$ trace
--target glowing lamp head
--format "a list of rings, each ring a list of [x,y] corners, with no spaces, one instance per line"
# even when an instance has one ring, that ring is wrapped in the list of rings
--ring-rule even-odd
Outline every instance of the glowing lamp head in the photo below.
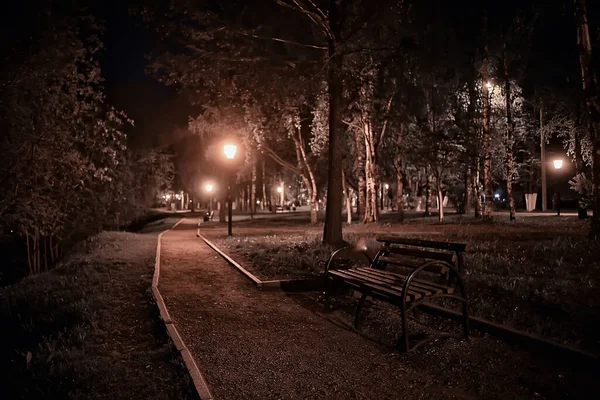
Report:
[[[236,153],[237,147],[236,145],[224,145],[224,151],[226,158],[231,160],[232,159],[234,158]]]
[[[384,186],[387,191],[389,188],[389,184],[386,183]]]
[[[278,193],[282,193],[283,191],[283,187],[278,187],[277,190]]]
[[[555,169],[561,169],[563,164],[563,161],[559,159],[555,160],[553,162]]]

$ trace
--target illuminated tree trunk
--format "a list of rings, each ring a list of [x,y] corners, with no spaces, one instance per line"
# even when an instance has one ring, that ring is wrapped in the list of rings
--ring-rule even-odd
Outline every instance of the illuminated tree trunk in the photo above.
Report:
[[[489,220],[492,216],[492,172],[491,159],[490,136],[490,112],[491,114],[488,86],[489,80],[488,57],[488,48],[487,43],[484,46],[483,57],[481,69],[482,89],[483,116],[482,127],[482,148],[484,160],[484,168],[483,172],[484,176],[484,188],[485,200],[484,217]]]
[[[424,215],[427,216],[431,215],[430,207],[431,189],[431,175],[429,170],[429,166],[427,166],[426,169],[426,195],[425,208]]]
[[[509,76],[509,65],[507,51],[505,42],[504,47],[504,70],[506,110],[506,121],[507,125],[506,144],[507,191],[507,197],[509,202],[510,216],[510,220],[515,220],[516,216],[515,203],[513,195],[512,182],[514,171],[514,162],[513,153],[515,124],[512,118],[511,101],[511,88]]]
[[[351,224],[352,220],[351,196],[347,185],[346,184],[346,180],[344,171],[342,169],[342,182],[346,205],[347,219],[347,224]]]
[[[593,57],[591,40],[589,30],[587,10],[585,0],[575,0],[575,5],[579,54],[579,58],[581,67],[582,85],[585,101],[589,115],[589,132],[592,143],[592,202],[593,214],[590,235],[593,237],[600,238],[600,101],[598,97],[598,83],[596,74],[597,62]]]
[[[254,159],[252,162],[251,177],[250,196],[250,208],[251,218],[253,218],[253,216],[256,212],[256,189],[257,173],[256,162]]]
[[[378,218],[377,188],[376,181],[375,152],[374,138],[371,124],[366,117],[363,123],[363,132],[365,143],[365,169],[366,191],[366,201],[364,223],[376,222]]]
[[[469,167],[468,165],[465,172],[465,177],[464,181],[465,189],[463,197],[463,204],[461,212],[462,214],[466,214],[470,212],[471,206],[471,192],[470,188],[471,180],[471,174],[472,174],[470,165]]]
[[[442,185],[442,171],[441,167],[437,167],[436,170],[436,184],[438,201],[439,219],[440,222],[443,222],[444,216],[443,196]]]
[[[266,180],[265,161],[263,157],[262,164],[262,169],[261,173],[262,179],[262,195],[261,210],[264,210],[265,207],[267,202],[268,202],[266,186]]]
[[[366,205],[366,185],[364,173],[365,172],[364,143],[362,133],[359,129],[354,129],[356,152],[356,156],[357,162],[356,167],[358,176],[357,177],[358,186],[357,201],[357,212],[359,221],[364,222]]]
[[[398,222],[403,223],[404,221],[403,198],[403,181],[404,177],[403,170],[402,154],[401,149],[404,132],[404,124],[400,124],[400,131],[398,135],[397,140],[398,147],[394,162],[395,162],[396,176],[396,199],[397,211],[398,215],[397,218]]]

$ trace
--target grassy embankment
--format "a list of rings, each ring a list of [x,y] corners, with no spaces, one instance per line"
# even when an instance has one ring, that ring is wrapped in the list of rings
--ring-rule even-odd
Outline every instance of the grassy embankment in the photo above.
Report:
[[[2,315],[2,328],[0,332],[0,362],[3,384],[3,398],[13,399],[64,398],[74,399],[129,398],[158,399],[170,398],[185,399],[194,397],[190,380],[176,350],[170,343],[149,290],[153,273],[156,242],[156,235],[115,232],[104,232],[78,245],[60,266],[49,272],[27,278],[16,284],[0,289],[0,308]]]

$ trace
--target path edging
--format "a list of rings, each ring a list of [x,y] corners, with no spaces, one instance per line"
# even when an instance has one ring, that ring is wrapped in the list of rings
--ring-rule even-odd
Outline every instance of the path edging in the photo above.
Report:
[[[200,400],[215,400],[206,382],[184,341],[177,329],[171,318],[163,298],[158,288],[160,273],[160,261],[161,243],[162,235],[173,229],[185,219],[183,218],[171,227],[158,235],[155,263],[155,269],[151,288],[154,299],[157,305],[166,330],[174,345],[181,356],[192,381],[197,394]]]
[[[197,237],[199,237],[210,247],[214,250],[230,264],[246,277],[253,282],[256,287],[261,290],[294,290],[295,287],[305,287],[308,285],[318,285],[321,280],[317,278],[311,279],[299,279],[269,280],[263,281],[244,268],[232,258],[213,243],[200,234],[198,229]]]

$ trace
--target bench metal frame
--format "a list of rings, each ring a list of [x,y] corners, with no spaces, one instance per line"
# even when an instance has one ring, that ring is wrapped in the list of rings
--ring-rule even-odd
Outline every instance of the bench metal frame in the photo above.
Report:
[[[470,334],[468,301],[464,283],[461,275],[463,254],[467,245],[454,243],[439,242],[400,238],[383,237],[376,240],[384,243],[372,261],[365,250],[357,250],[351,247],[344,247],[334,252],[327,263],[325,271],[325,295],[328,296],[329,288],[329,280],[339,280],[362,294],[356,309],[354,319],[354,327],[358,329],[358,321],[361,310],[368,296],[379,299],[400,307],[402,335],[397,344],[400,351],[411,352],[429,341],[444,337],[451,337],[468,339]],[[348,279],[331,274],[333,264],[337,260],[358,260],[367,261],[368,267],[384,271],[389,262],[380,260],[381,257],[386,257],[392,248],[400,250],[396,253],[411,257],[427,258],[428,251],[419,251],[418,248],[427,248],[454,252],[457,257],[452,257],[453,263],[438,259],[433,259],[426,261],[415,267],[398,262],[399,265],[405,268],[413,269],[405,278],[399,295],[387,295],[369,286],[374,286],[365,279],[356,278]],[[408,332],[407,313],[415,310],[421,305],[427,304],[433,299],[447,298],[456,301],[461,304],[462,314],[463,335],[459,335],[442,332],[436,332],[412,343]],[[455,289],[452,293],[435,293],[412,299],[408,298],[409,289],[419,274],[424,271],[438,268],[442,271],[447,271],[448,283],[444,286]],[[389,279],[398,280],[402,278],[396,274],[389,273]],[[443,258],[444,253],[439,253],[439,257],[432,253],[429,258]],[[401,249],[409,249],[406,254],[401,253]],[[342,257],[344,252],[349,253],[346,257]],[[396,244],[405,247],[391,247]]]

